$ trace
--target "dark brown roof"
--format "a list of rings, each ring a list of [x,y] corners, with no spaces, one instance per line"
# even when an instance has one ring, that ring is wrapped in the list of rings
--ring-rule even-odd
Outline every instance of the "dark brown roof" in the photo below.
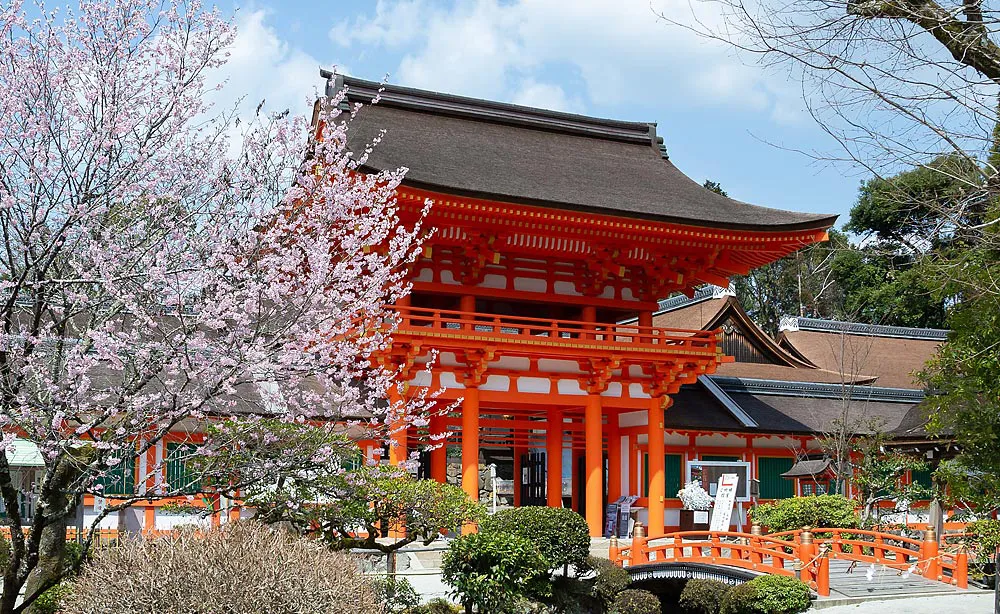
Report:
[[[834,384],[870,384],[875,381],[875,376],[860,374],[850,377],[843,376],[839,373],[822,369],[788,366],[758,363],[732,362],[734,363],[724,363],[718,366],[715,374],[721,376],[761,379],[794,382],[810,382]]]
[[[876,385],[883,387],[917,389],[922,387],[912,374],[922,369],[926,363],[935,353],[941,341],[936,339],[889,337],[833,331],[801,330],[782,330],[778,342],[787,349],[802,356],[821,368],[846,375],[863,373],[877,376]]]
[[[781,477],[787,478],[808,477],[813,477],[821,475],[831,468],[831,459],[821,459],[819,460],[802,460],[797,462],[787,471],[781,474]]]
[[[357,151],[385,130],[385,136],[368,159],[368,170],[409,169],[403,184],[447,194],[710,227],[761,230],[819,230],[831,227],[837,216],[791,212],[746,204],[711,192],[681,173],[662,153],[654,125],[593,118],[387,85],[378,104],[365,106],[350,126],[351,144]],[[328,92],[347,84],[351,102],[370,103],[380,84],[338,75],[328,86]]]

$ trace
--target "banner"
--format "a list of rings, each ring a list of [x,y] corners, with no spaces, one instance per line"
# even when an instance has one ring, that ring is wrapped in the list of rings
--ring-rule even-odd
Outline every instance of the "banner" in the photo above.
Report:
[[[733,474],[727,473],[720,476],[718,482],[714,504],[709,529],[711,531],[729,531],[733,508],[735,502],[739,478],[738,474]]]

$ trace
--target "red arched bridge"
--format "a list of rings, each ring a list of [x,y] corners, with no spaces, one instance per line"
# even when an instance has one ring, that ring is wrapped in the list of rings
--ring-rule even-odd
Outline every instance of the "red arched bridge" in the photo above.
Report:
[[[857,529],[827,528],[807,529],[762,535],[755,526],[752,533],[725,531],[688,531],[648,537],[640,535],[621,548],[613,539],[609,555],[612,561],[628,569],[634,575],[649,576],[655,567],[670,577],[666,570],[672,567],[713,565],[753,572],[798,577],[822,597],[830,596],[832,576],[837,592],[849,594],[839,586],[873,581],[876,567],[881,575],[889,574],[902,580],[915,580],[909,587],[966,589],[968,577],[968,554],[963,546],[953,549],[941,546],[933,531],[925,531],[922,541],[890,533]]]

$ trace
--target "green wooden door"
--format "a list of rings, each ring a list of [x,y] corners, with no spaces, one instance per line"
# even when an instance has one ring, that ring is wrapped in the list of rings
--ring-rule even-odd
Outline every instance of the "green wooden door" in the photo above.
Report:
[[[794,464],[794,458],[782,458],[760,457],[758,461],[758,478],[760,482],[760,499],[780,499],[793,497],[795,493],[794,481],[781,477],[781,474],[787,472]]]
[[[679,454],[666,454],[664,458],[665,460],[664,475],[665,498],[677,499],[677,493],[680,489],[682,485],[683,456]],[[643,478],[644,494],[648,496],[649,473],[648,458],[648,454],[643,454]]]

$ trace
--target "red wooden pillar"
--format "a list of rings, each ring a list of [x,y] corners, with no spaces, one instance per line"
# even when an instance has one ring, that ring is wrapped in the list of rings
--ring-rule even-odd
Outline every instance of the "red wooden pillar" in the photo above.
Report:
[[[389,462],[391,466],[396,466],[406,461],[408,457],[407,446],[407,431],[405,419],[405,413],[401,394],[394,384],[388,391],[389,401],[391,408],[387,417],[390,421]]]
[[[649,478],[648,491],[648,536],[657,537],[664,535],[665,491],[665,452],[663,422],[663,412],[667,397],[652,397],[649,404],[648,417],[648,474]]]
[[[587,398],[584,421],[585,437],[585,477],[586,509],[584,514],[589,528],[591,537],[600,537],[603,533],[603,457],[602,434],[602,406],[600,394],[590,393]]]
[[[562,507],[562,467],[563,445],[563,413],[561,408],[549,408],[547,418],[546,445],[546,504],[550,507]]]

